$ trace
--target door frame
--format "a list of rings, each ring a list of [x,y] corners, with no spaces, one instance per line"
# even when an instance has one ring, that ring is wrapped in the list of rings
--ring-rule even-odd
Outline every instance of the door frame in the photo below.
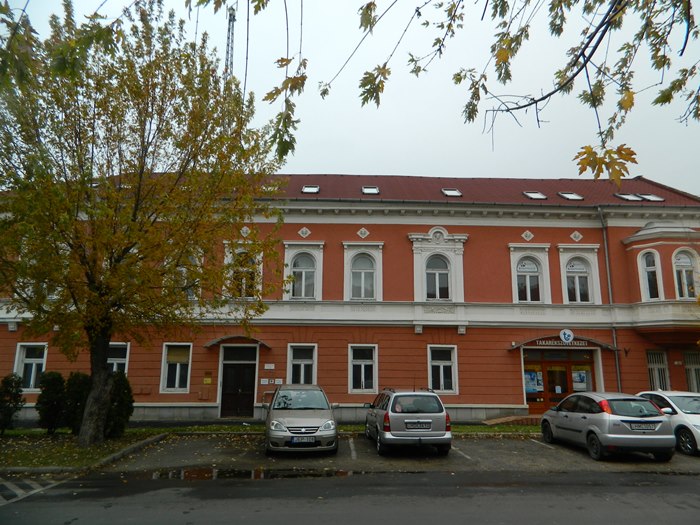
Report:
[[[253,408],[254,415],[257,404],[258,385],[259,377],[260,344],[253,342],[245,344],[241,343],[235,344],[219,344],[219,350],[218,391],[217,395],[218,411],[218,417],[222,419],[223,389],[223,368],[225,363],[230,364],[240,363],[243,364],[255,364]],[[255,361],[224,361],[224,356],[226,348],[255,348]]]
[[[592,383],[594,391],[605,391],[604,378],[602,364],[602,356],[601,348],[597,346],[580,346],[574,347],[563,344],[561,345],[548,345],[544,346],[532,345],[524,345],[520,347],[521,374],[523,390],[523,403],[527,406],[530,413],[542,413],[551,407],[545,400],[541,403],[528,403],[525,381],[525,352],[528,350],[549,351],[586,351],[591,352],[592,358],[591,367],[593,376]],[[584,363],[568,359],[560,361],[554,361],[544,359],[538,362],[543,366],[543,375],[547,366],[560,364],[567,367],[567,373],[571,372],[571,366],[575,366]],[[531,412],[534,407],[536,412]]]

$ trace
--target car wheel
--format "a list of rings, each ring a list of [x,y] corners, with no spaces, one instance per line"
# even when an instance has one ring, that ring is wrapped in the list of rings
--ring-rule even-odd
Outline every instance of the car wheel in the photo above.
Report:
[[[586,442],[588,453],[592,459],[598,461],[604,458],[605,455],[603,449],[602,445],[598,437],[593,433],[588,435]]]
[[[378,433],[377,436],[376,443],[376,447],[378,455],[383,456],[387,454],[388,452],[388,445],[384,444],[381,440],[381,439]]]
[[[689,455],[694,455],[697,451],[697,444],[695,439],[692,433],[689,429],[685,428],[679,428],[676,433],[677,439],[677,448],[681,453]]]
[[[546,443],[553,444],[555,440],[551,426],[548,421],[543,421],[541,425],[541,429],[543,440]]]
[[[658,452],[654,452],[653,455],[654,459],[659,462],[667,462],[671,460],[674,454],[674,449],[671,449],[667,450]]]
[[[451,449],[451,445],[447,444],[448,445],[438,445],[436,446],[437,452],[439,456],[447,456],[449,453]]]

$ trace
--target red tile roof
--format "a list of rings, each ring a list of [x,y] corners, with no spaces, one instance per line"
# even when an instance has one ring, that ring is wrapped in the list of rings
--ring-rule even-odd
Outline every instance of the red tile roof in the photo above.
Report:
[[[642,177],[625,179],[620,188],[609,180],[577,179],[462,178],[403,176],[318,174],[314,175],[283,175],[288,180],[283,198],[290,200],[335,201],[376,201],[442,203],[483,204],[586,207],[601,205],[640,206],[700,206],[700,198]],[[650,194],[660,197],[664,201],[641,200],[627,201],[617,197],[617,193],[630,194]],[[534,200],[525,195],[526,190],[543,193],[548,198],[541,200]],[[570,200],[561,196],[558,192],[572,192],[581,196],[584,200]],[[445,188],[458,189],[462,196],[448,197],[441,190]],[[363,194],[362,186],[375,186],[379,188],[379,194]],[[302,193],[303,186],[318,186],[320,190],[316,193]]]

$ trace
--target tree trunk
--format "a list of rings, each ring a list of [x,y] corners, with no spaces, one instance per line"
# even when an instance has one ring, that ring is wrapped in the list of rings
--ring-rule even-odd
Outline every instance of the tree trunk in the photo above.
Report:
[[[90,349],[91,375],[91,389],[87,399],[79,435],[78,442],[81,447],[87,447],[104,442],[105,437],[105,428],[113,380],[112,375],[108,369],[107,364],[108,351],[111,338],[111,327],[103,325],[99,330],[87,330]]]

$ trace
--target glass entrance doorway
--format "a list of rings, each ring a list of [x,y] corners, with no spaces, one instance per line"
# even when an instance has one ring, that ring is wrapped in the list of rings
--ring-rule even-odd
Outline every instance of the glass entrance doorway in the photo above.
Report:
[[[540,414],[558,403],[565,397],[571,393],[595,389],[595,380],[593,370],[593,359],[591,351],[561,349],[543,350],[526,348],[523,353],[524,365],[524,383],[527,403],[531,414]]]

